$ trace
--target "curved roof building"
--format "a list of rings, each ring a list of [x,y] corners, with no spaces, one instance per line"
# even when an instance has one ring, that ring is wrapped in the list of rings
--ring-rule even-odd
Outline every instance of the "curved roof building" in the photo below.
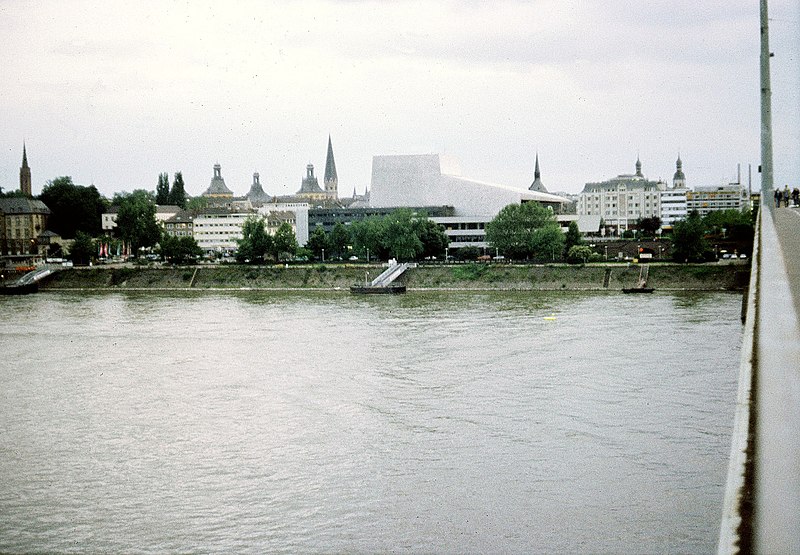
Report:
[[[553,206],[557,211],[568,200],[545,192],[519,189],[509,186],[485,182],[462,177],[456,163],[437,154],[425,155],[394,155],[373,157],[370,202],[371,207],[392,207],[453,206],[455,216],[481,216],[494,217],[501,209],[510,204],[534,201]]]

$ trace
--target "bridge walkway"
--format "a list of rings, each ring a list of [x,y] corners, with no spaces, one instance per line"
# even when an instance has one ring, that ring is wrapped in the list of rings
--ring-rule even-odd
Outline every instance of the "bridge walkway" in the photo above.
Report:
[[[783,255],[783,261],[785,266],[792,295],[796,314],[800,315],[800,207],[775,209],[775,227]]]

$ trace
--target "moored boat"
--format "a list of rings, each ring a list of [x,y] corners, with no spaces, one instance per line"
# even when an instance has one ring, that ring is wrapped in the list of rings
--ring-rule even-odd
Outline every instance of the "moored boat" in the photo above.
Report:
[[[379,286],[364,285],[364,286],[359,285],[350,287],[350,292],[353,294],[400,294],[406,292],[406,286],[398,284],[397,285]]]

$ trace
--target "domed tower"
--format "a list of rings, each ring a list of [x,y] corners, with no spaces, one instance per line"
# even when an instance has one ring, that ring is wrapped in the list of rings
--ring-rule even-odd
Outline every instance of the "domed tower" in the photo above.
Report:
[[[682,162],[679,154],[676,163],[676,171],[673,177],[673,188],[678,189],[682,189],[686,188],[686,181],[685,176],[682,170]]]
[[[221,168],[220,164],[215,164],[213,168],[214,172],[214,175],[208,188],[203,194],[202,196],[214,198],[233,198],[233,193],[225,184],[225,182],[221,175]]]
[[[641,172],[642,165],[638,155],[637,154],[637,159],[635,167],[636,167],[636,171],[635,176],[638,177],[643,177],[642,170]]]

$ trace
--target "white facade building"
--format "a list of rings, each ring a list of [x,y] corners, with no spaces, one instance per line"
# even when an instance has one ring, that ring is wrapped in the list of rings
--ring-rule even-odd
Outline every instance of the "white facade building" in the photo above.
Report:
[[[566,201],[560,197],[546,193],[521,189],[469,179],[460,176],[458,164],[452,160],[436,154],[428,155],[393,155],[373,157],[370,197],[370,205],[377,208],[394,207],[452,206],[456,216],[483,216],[491,219],[503,208],[510,204],[535,201],[558,208]]]
[[[242,227],[247,218],[255,216],[249,212],[229,212],[221,209],[216,211],[212,209],[195,217],[193,223],[193,229],[194,237],[199,247],[205,251],[235,252],[238,248],[237,241],[243,238]]]
[[[671,229],[675,223],[686,218],[688,214],[687,201],[687,196],[688,190],[684,188],[678,189],[669,189],[661,193],[661,224],[662,229]]]
[[[665,182],[646,180],[641,171],[641,163],[637,158],[635,174],[623,174],[607,181],[595,183],[587,183],[579,196],[577,211],[579,215],[601,216],[606,225],[615,227],[621,231],[633,226],[639,219],[653,217],[661,217],[661,193],[666,190]]]
[[[268,219],[272,213],[290,212],[294,214],[293,221],[293,227],[297,240],[299,246],[304,246],[308,240],[309,232],[308,216],[309,204],[305,202],[271,202],[263,204],[258,210],[258,213]]]

